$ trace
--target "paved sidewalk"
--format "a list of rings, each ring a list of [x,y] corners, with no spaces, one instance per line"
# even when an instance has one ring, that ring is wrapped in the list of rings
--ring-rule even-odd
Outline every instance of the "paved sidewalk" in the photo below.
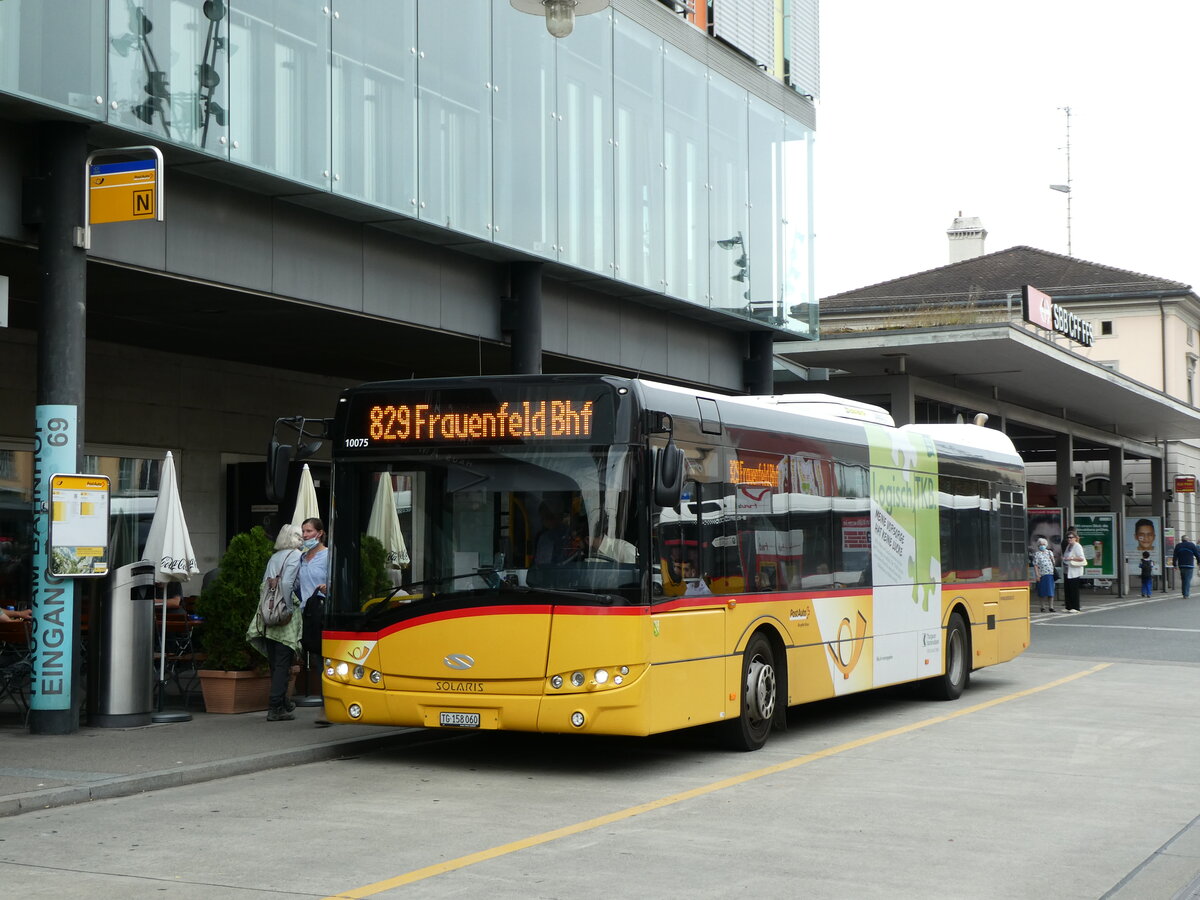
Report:
[[[438,732],[412,728],[384,728],[343,724],[317,728],[314,721],[323,714],[321,707],[297,707],[295,721],[267,723],[265,711],[227,716],[194,711],[192,721],[131,728],[83,728],[69,735],[31,735],[14,715],[5,718],[0,729],[0,817],[87,801],[129,795],[157,789],[370,752],[398,742],[418,740]]]
[[[31,735],[14,711],[0,711],[0,817],[203,781],[370,752],[397,743],[439,738],[438,730],[347,725],[315,726],[323,711],[320,707],[297,707],[295,721],[267,723],[265,711],[227,716],[194,711],[192,721],[132,728],[83,728],[70,735]],[[1142,601],[1136,593],[1122,598],[1115,593],[1084,591],[1081,599],[1084,612]],[[1064,617],[1066,613],[1039,613],[1036,596],[1032,600],[1032,618]],[[1154,594],[1155,600],[1181,596],[1177,592]]]

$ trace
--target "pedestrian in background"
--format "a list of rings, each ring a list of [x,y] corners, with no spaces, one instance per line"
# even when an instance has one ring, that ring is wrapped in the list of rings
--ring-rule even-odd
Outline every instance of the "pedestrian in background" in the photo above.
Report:
[[[1149,551],[1143,551],[1139,566],[1141,578],[1141,597],[1152,597],[1153,569],[1153,563],[1150,557]]]
[[[1045,537],[1037,539],[1037,545],[1032,557],[1032,561],[1037,579],[1037,591],[1040,602],[1041,611],[1054,611],[1055,579],[1054,575],[1055,565],[1054,555]]]
[[[1176,545],[1173,556],[1175,565],[1180,574],[1182,596],[1186,599],[1190,597],[1191,584],[1197,562],[1200,558],[1200,549],[1185,534]]]
[[[1080,611],[1080,590],[1083,573],[1086,565],[1086,558],[1077,534],[1069,532],[1067,536],[1067,544],[1063,552],[1064,574],[1064,595],[1067,613],[1076,613]]]
[[[300,648],[301,615],[294,613],[286,624],[268,626],[263,623],[261,615],[256,615],[249,626],[246,637],[248,643],[267,658],[271,679],[267,721],[284,721],[294,719],[294,704],[287,696],[293,658]],[[286,524],[281,527],[275,543],[275,552],[268,561],[263,578],[264,583],[276,578],[296,609],[295,589],[299,579],[301,531],[296,525]]]

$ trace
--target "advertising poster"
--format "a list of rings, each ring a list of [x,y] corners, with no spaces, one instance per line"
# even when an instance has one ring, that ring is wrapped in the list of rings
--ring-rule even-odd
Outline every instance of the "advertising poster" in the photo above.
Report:
[[[1165,539],[1161,525],[1161,516],[1128,516],[1125,521],[1124,538],[1124,553],[1127,570],[1130,574],[1138,574],[1138,566],[1144,552],[1149,552],[1154,565],[1154,574],[1163,574],[1163,550]]]
[[[1117,551],[1116,546],[1115,513],[1099,513],[1090,515],[1076,515],[1074,525],[1087,561],[1083,576],[1090,578],[1113,578],[1116,574]]]
[[[1056,567],[1061,565],[1063,533],[1064,509],[1060,507],[1053,508],[1028,508],[1027,554],[1031,556],[1035,549],[1039,538],[1045,537],[1055,558]]]

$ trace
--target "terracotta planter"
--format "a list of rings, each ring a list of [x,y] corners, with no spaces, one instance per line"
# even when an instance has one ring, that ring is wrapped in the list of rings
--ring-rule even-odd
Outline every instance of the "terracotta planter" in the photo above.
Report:
[[[254,671],[201,670],[199,674],[206,711],[210,713],[238,713],[267,710],[271,677]]]

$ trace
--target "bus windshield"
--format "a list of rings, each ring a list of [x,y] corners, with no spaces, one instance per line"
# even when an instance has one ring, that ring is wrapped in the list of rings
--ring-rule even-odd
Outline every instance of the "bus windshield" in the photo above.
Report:
[[[331,612],[336,616],[383,618],[374,625],[425,612],[433,601],[479,604],[510,604],[528,598],[537,602],[642,603],[645,559],[638,551],[634,510],[636,453],[626,446],[478,446],[427,451],[401,460],[357,460],[340,464],[337,473],[334,531],[338,550]]]

